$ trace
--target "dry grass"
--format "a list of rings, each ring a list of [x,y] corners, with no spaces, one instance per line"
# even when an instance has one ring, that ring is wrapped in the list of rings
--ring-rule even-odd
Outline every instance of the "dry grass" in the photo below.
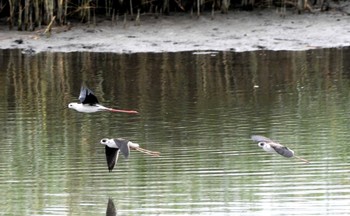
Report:
[[[251,10],[254,8],[259,8],[274,7],[279,8],[284,11],[286,7],[296,10],[300,13],[304,11],[312,11],[313,5],[307,0],[190,0],[146,0],[136,1],[132,0],[126,1],[105,0],[99,1],[85,0],[9,0],[6,2],[0,1],[0,12],[7,17],[7,21],[9,29],[13,29],[16,25],[18,30],[34,31],[38,27],[42,25],[49,25],[55,16],[54,25],[66,25],[70,19],[79,20],[84,23],[96,24],[96,16],[104,16],[104,18],[113,21],[118,14],[125,15],[134,20],[136,19],[139,25],[142,14],[147,13],[154,14],[157,18],[159,14],[167,14],[171,12],[195,13],[199,17],[203,11],[211,11],[213,19],[216,11],[226,13],[230,10],[239,8],[246,10]],[[321,8],[325,1],[319,0],[316,2]]]

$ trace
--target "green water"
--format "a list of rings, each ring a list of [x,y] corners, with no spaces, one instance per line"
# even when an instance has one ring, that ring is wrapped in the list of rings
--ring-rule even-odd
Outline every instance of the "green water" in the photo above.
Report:
[[[113,201],[118,215],[339,215],[350,215],[350,168],[349,164],[350,94],[350,49],[323,49],[304,52],[270,52],[266,51],[239,53],[223,52],[198,55],[191,53],[135,54],[124,55],[95,53],[43,53],[33,56],[22,55],[18,50],[0,50],[0,139],[0,215],[105,215],[109,198]],[[133,151],[127,161],[121,155],[113,172],[109,173],[106,164],[103,145],[99,144],[101,138],[123,137],[138,143],[144,148],[161,152],[161,157],[152,157]],[[139,110],[139,115],[108,113],[83,114],[66,108],[68,103],[77,101],[82,82],[92,89],[102,104],[114,108]],[[253,134],[263,135],[277,140],[294,150],[296,154],[309,160],[310,164],[266,153],[248,138]]]

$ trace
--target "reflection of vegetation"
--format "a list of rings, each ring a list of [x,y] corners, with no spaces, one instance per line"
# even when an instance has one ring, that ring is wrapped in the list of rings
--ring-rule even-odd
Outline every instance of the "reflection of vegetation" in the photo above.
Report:
[[[312,136],[305,141],[313,144],[315,139],[328,139],[331,143],[338,139],[339,128],[348,130],[348,116],[343,117],[349,108],[349,51],[344,49],[326,49],[303,52],[270,52],[264,51],[240,53],[226,52],[209,55],[195,55],[189,53],[139,54],[122,55],[103,53],[43,53],[33,56],[27,56],[15,51],[1,50],[2,65],[0,69],[1,121],[1,136],[4,140],[0,158],[4,175],[2,183],[8,201],[0,200],[0,204],[21,200],[23,205],[17,211],[18,215],[29,215],[28,209],[43,209],[47,206],[56,206],[54,194],[61,197],[60,205],[71,207],[66,211],[82,213],[79,202],[91,199],[91,192],[96,185],[106,188],[104,179],[109,180],[108,184],[129,187],[138,187],[145,189],[129,195],[147,200],[146,187],[158,188],[159,181],[178,182],[171,186],[164,185],[158,190],[165,193],[182,194],[190,190],[194,201],[205,195],[211,199],[232,199],[230,191],[224,191],[217,185],[254,184],[267,176],[249,178],[241,173],[243,169],[246,174],[256,166],[254,156],[240,156],[239,152],[256,147],[234,145],[240,162],[222,155],[226,148],[232,151],[232,146],[252,133],[271,133],[272,137],[298,150],[289,144],[312,129]],[[146,148],[158,150],[164,154],[166,165],[151,158],[133,157],[129,164],[134,163],[135,167],[122,162],[120,166],[131,171],[129,182],[123,179],[128,173],[108,176],[102,147],[97,144],[102,137],[120,136],[138,141]],[[86,83],[106,105],[139,110],[141,116],[111,115],[85,115],[63,109],[70,102],[76,99],[82,82]],[[345,161],[348,145],[337,145],[338,150],[330,145],[317,148],[326,150],[312,158],[333,158],[340,154]],[[259,191],[258,187],[242,189],[238,186],[232,189],[236,200],[255,200],[257,195],[249,191]],[[302,156],[314,153],[314,146],[303,146]],[[209,185],[208,181],[216,183],[209,186],[212,195],[203,194],[203,185]],[[165,194],[159,194],[154,200],[162,202]],[[202,170],[205,178],[192,176]],[[159,175],[158,167],[165,169],[166,174]],[[207,169],[217,175],[206,177]],[[222,167],[229,168],[233,173],[227,173]],[[105,198],[103,193],[103,207],[105,207]],[[178,183],[185,181],[185,185]]]
[[[349,77],[344,72],[347,62],[342,49],[331,50],[313,50],[305,52],[267,52],[263,51],[242,53],[224,52],[214,56],[208,55],[194,55],[187,53],[162,54],[159,60],[159,54],[139,54],[125,55],[89,53],[55,54],[50,53],[27,57],[11,51],[6,65],[2,67],[7,72],[7,82],[11,83],[3,93],[7,92],[6,98],[8,106],[17,106],[24,110],[41,110],[42,122],[48,123],[47,118],[55,113],[60,113],[63,106],[75,98],[82,82],[84,82],[94,90],[101,101],[108,103],[113,102],[115,106],[122,108],[135,108],[144,113],[149,113],[156,117],[156,113],[160,113],[159,119],[167,121],[169,114],[179,124],[191,119],[184,120],[189,109],[194,106],[198,112],[207,115],[209,110],[214,115],[219,112],[218,107],[232,106],[232,112],[247,104],[254,104],[259,112],[270,109],[271,104],[292,103],[286,96],[285,91],[296,96],[297,104],[301,106],[309,106],[315,97],[324,91],[331,92],[343,91],[346,86],[342,82],[344,76]],[[36,113],[26,112],[30,116],[36,116]],[[296,107],[288,107],[288,109],[299,109]],[[324,99],[332,100],[332,97]],[[41,126],[47,127],[46,123]],[[286,57],[281,59],[281,55]]]
[[[107,0],[103,1],[85,0],[31,0],[8,0],[6,5],[4,1],[0,6],[0,12],[9,19],[7,19],[10,29],[17,25],[18,30],[28,30],[32,31],[35,27],[39,27],[43,24],[46,25],[54,21],[61,25],[67,24],[71,19],[78,19],[82,21],[96,24],[96,16],[105,16],[105,18],[114,22],[121,16],[125,16],[129,13],[137,22],[141,13],[150,13],[156,16],[159,14],[167,14],[170,12],[184,11],[193,13],[195,11],[198,16],[203,11],[212,11],[212,16],[215,10],[219,10],[223,13],[227,13],[228,9],[239,8],[247,10],[251,10],[255,7],[268,8],[274,5],[278,7],[283,11],[286,7],[291,6],[298,9],[298,11],[309,10],[314,6],[324,8],[326,8],[327,1],[313,1],[313,5],[306,0],[221,0],[154,0]]]
[[[175,112],[179,114],[195,101],[198,109],[208,109],[207,100],[212,101],[212,107],[216,107],[222,103],[233,103],[244,104],[249,102],[253,99],[246,92],[249,88],[259,106],[266,106],[274,100],[284,100],[277,95],[269,93],[273,90],[278,92],[291,91],[296,94],[301,94],[307,89],[313,89],[313,95],[322,90],[329,91],[344,87],[338,80],[347,75],[343,72],[346,61],[342,49],[336,50],[297,52],[284,53],[278,52],[220,53],[216,56],[204,55],[198,55],[191,57],[192,53],[164,53],[160,60],[156,59],[159,54],[142,54],[124,55],[85,53],[67,54],[41,54],[29,57],[22,56],[19,52],[15,56],[12,51],[7,64],[1,67],[7,71],[9,84],[7,91],[10,95],[16,95],[8,98],[8,102],[25,102],[23,109],[46,109],[47,103],[65,104],[70,100],[72,95],[63,94],[62,92],[76,93],[83,81],[92,86],[102,100],[112,100],[117,99],[125,108],[137,106],[151,112],[155,106],[160,107],[163,113]],[[282,59],[278,58],[282,54],[288,57]],[[47,112],[58,112],[49,108]],[[253,85],[260,86],[254,90]],[[95,63],[103,61],[103,65]],[[193,59],[189,63],[186,59]],[[159,60],[159,64],[153,63]],[[112,94],[116,98],[111,98]],[[184,99],[188,103],[183,103]],[[155,104],[150,104],[153,100]],[[172,105],[178,103],[176,107]],[[183,108],[178,110],[179,106]],[[314,80],[318,82],[310,82]]]
[[[281,52],[223,53],[215,57],[208,55],[198,55],[194,58],[189,57],[190,53],[164,54],[159,65],[154,64],[156,54],[145,54],[124,55],[84,53],[70,54],[55,54],[39,55],[27,58],[20,55],[11,57],[7,67],[12,72],[13,88],[9,92],[15,92],[15,101],[26,101],[25,109],[41,104],[31,102],[36,100],[43,104],[52,103],[59,98],[65,101],[57,101],[56,104],[66,104],[71,97],[67,95],[54,95],[58,92],[75,92],[81,85],[81,79],[92,85],[97,87],[96,91],[103,101],[114,95],[126,108],[137,106],[149,112],[158,111],[153,107],[158,107],[164,115],[168,113],[175,113],[181,115],[195,101],[199,110],[217,107],[221,104],[234,103],[238,105],[249,103],[252,99],[250,95],[245,92],[251,88],[260,111],[274,101],[283,100],[279,95],[271,94],[271,90],[283,93],[285,87],[296,94],[302,95],[305,89],[313,89],[315,95],[323,89],[329,91],[335,88],[342,88],[335,79],[341,80],[343,67],[344,57],[341,50],[332,51],[337,57],[330,56],[330,51],[321,51],[293,52],[285,55],[289,58],[279,59]],[[254,91],[252,85],[259,85],[259,91]],[[38,74],[43,67],[46,74]],[[96,62],[104,62],[104,65],[96,65]],[[26,73],[19,73],[23,67]],[[192,62],[186,62],[188,58],[192,58]],[[48,112],[58,111],[51,108]],[[310,82],[315,79],[319,82]],[[52,86],[52,82],[58,83]]]

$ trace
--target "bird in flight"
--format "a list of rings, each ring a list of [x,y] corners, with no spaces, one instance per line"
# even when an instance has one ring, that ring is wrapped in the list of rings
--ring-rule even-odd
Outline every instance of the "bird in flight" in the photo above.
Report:
[[[88,113],[92,113],[102,111],[118,112],[125,113],[133,114],[137,114],[139,112],[132,110],[123,110],[110,108],[100,105],[97,98],[94,94],[89,88],[82,86],[80,92],[79,99],[81,103],[79,103],[73,102],[68,104],[68,108],[74,109],[75,110],[79,112]]]
[[[130,149],[134,149],[143,153],[154,156],[159,156],[160,152],[151,151],[146,149],[141,148],[138,144],[122,138],[108,139],[110,138],[104,138],[99,142],[104,145],[105,145],[105,152],[108,168],[110,173],[112,171],[114,167],[117,162],[119,155],[120,151],[126,159],[127,158],[128,158],[130,153]]]
[[[277,142],[270,139],[266,137],[258,135],[254,135],[250,138],[254,141],[258,142],[258,146],[262,148],[267,152],[272,153],[276,153],[285,157],[289,158],[294,157],[306,163],[309,163],[309,161],[299,157],[295,155],[294,151],[282,145]]]

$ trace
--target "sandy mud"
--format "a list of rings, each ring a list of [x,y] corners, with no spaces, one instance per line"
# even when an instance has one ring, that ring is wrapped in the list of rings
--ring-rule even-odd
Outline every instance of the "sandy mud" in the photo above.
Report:
[[[249,12],[239,11],[232,11],[227,14],[216,13],[213,18],[210,13],[203,14],[199,17],[192,17],[188,14],[180,14],[160,17],[156,18],[152,15],[141,15],[140,23],[128,20],[125,24],[122,20],[116,22],[106,21],[99,22],[95,25],[81,24],[72,24],[68,26],[54,26],[50,34],[43,34],[45,28],[31,32],[8,31],[6,26],[0,26],[0,49],[11,49],[16,48],[23,49],[23,52],[33,54],[45,51],[56,52],[73,52],[78,51],[123,53],[146,52],[211,51],[234,51],[238,52],[259,50],[263,49],[270,50],[304,50],[318,48],[341,47],[350,46],[350,16],[346,13],[339,11],[334,11],[298,14],[289,10],[283,17],[278,11],[266,10]]]

